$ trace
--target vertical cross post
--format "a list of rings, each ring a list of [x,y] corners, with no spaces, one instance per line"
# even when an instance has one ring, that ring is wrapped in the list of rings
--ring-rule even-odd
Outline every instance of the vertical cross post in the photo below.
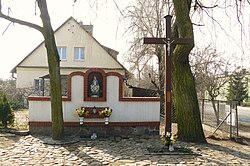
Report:
[[[165,45],[166,45],[166,49],[165,64],[165,119],[164,117],[165,125],[165,135],[166,133],[167,132],[171,132],[171,128],[172,120],[171,122],[172,112],[172,64],[171,45],[171,22],[172,16],[168,15],[164,17],[166,20],[166,37],[167,41]]]
[[[177,38],[173,38],[171,34],[171,22],[172,16],[168,15],[164,17],[166,22],[166,38],[144,38],[144,44],[165,44],[166,46],[165,65],[165,104],[165,116],[164,120],[165,126],[165,135],[166,133],[167,132],[171,132],[171,128],[172,120],[171,122],[172,112],[172,57],[171,44],[191,44],[194,42],[193,39]]]

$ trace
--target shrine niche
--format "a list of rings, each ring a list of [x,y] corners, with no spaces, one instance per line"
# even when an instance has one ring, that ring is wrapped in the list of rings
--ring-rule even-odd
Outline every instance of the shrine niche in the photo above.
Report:
[[[83,100],[90,101],[105,101],[106,99],[106,76],[104,71],[100,69],[91,69],[87,71],[85,77],[85,90],[84,88],[85,94],[84,92],[85,99]]]
[[[93,72],[88,75],[88,97],[95,98],[103,97],[103,79],[102,75],[98,72]]]

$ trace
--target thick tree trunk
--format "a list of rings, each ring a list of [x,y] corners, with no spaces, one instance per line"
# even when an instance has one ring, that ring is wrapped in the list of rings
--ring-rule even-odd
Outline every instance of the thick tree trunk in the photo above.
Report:
[[[189,54],[193,47],[193,43],[192,45],[177,45],[173,53],[173,86],[174,100],[176,111],[177,120],[178,126],[178,136],[179,140],[191,142],[206,142],[206,141],[202,127],[198,102],[197,95],[195,87],[195,81],[193,76],[191,70],[189,63]],[[178,28],[178,37],[185,38],[194,38],[192,24],[189,16],[190,0],[189,2],[181,0],[174,0],[174,7],[176,15],[176,24]]]
[[[42,33],[44,37],[45,41],[45,45],[47,52],[49,71],[50,80],[51,102],[52,127],[52,139],[57,140],[62,139],[64,135],[64,126],[63,122],[62,103],[61,87],[60,70],[60,62],[58,53],[57,48],[55,43],[54,32],[51,26],[50,18],[48,12],[46,2],[45,0],[39,0],[37,1],[41,12],[41,17],[43,24],[43,31]]]

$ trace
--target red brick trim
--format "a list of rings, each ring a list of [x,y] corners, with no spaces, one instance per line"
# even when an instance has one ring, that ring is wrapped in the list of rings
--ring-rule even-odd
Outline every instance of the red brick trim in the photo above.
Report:
[[[84,72],[76,71],[78,72],[73,72],[68,75],[68,97],[67,95],[68,100],[65,101],[71,101],[72,93],[72,77],[75,76],[80,76],[85,77],[85,73]]]
[[[29,96],[28,99],[30,101],[50,101],[51,99],[51,97],[49,96]]]
[[[157,97],[149,97],[151,98],[144,97],[146,98],[142,97],[122,97],[118,99],[120,100],[118,101],[123,101],[138,102],[150,101],[153,102],[158,102],[161,100]]]
[[[50,101],[51,99],[51,97],[49,96],[29,96],[28,99],[30,101]],[[62,97],[62,101],[71,101],[71,93],[70,95],[70,99],[69,96],[64,96]]]
[[[117,72],[111,72],[105,73],[105,71],[99,68],[91,68],[93,69],[89,69],[86,73],[78,71],[76,72],[72,72],[72,73],[68,75],[68,96],[66,96],[62,97],[62,100],[65,101],[71,101],[72,89],[72,77],[78,75],[84,77],[84,92],[83,90],[84,97],[84,101],[92,101],[101,102],[106,101],[107,96],[107,77],[110,76],[117,76],[119,79],[119,101],[137,102],[151,101],[152,102],[159,102],[161,98],[157,97],[124,97],[123,94],[123,82],[124,76]],[[94,98],[88,97],[88,75],[93,72],[98,72],[102,75],[103,79],[103,97],[98,98]],[[30,101],[51,101],[50,96],[32,96],[28,97],[29,102]]]
[[[119,79],[123,80],[123,75],[119,74],[121,73],[115,72],[109,72],[105,74],[107,75],[105,76],[115,76],[119,77]]]
[[[68,78],[68,96],[64,96],[62,97],[62,101],[71,101],[72,93],[72,77],[78,75],[83,76],[84,78],[85,73],[79,71],[77,72],[71,72],[73,73],[69,74],[67,80]],[[29,96],[28,99],[30,101],[50,101],[51,99],[51,97],[49,96]]]
[[[160,124],[160,122],[110,122],[108,126],[115,127],[120,127],[137,126],[159,126]],[[84,122],[83,126],[89,126],[94,127],[94,126],[98,127],[105,126],[104,121],[102,122]],[[29,126],[50,126],[53,124],[50,122],[29,122]],[[79,122],[64,122],[64,126],[68,126],[66,127],[73,126],[80,126]]]
[[[119,101],[124,101],[137,102],[141,102],[139,101],[144,102],[144,101],[159,102],[160,100],[160,98],[158,97],[124,97],[123,94],[123,84],[124,86],[123,79],[123,75],[119,74],[121,73],[114,72],[110,72],[105,74],[108,76],[117,76],[119,79]]]
[[[29,126],[52,126],[52,122],[31,122],[33,121],[29,122]]]
[[[88,70],[87,70],[85,74],[84,85],[84,101],[94,101],[101,102],[106,101],[106,92],[107,86],[106,79],[106,75],[105,71],[99,68],[92,68]],[[97,72],[101,74],[103,79],[103,97],[94,98],[92,97],[88,97],[88,79],[87,79],[89,75],[90,74],[94,72]]]

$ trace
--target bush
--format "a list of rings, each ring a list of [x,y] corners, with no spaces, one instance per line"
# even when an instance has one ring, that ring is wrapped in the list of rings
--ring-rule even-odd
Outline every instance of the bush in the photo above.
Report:
[[[14,114],[11,108],[7,98],[5,94],[0,98],[0,121],[1,121],[3,126],[4,126],[6,129],[8,125],[13,125],[14,123]]]

